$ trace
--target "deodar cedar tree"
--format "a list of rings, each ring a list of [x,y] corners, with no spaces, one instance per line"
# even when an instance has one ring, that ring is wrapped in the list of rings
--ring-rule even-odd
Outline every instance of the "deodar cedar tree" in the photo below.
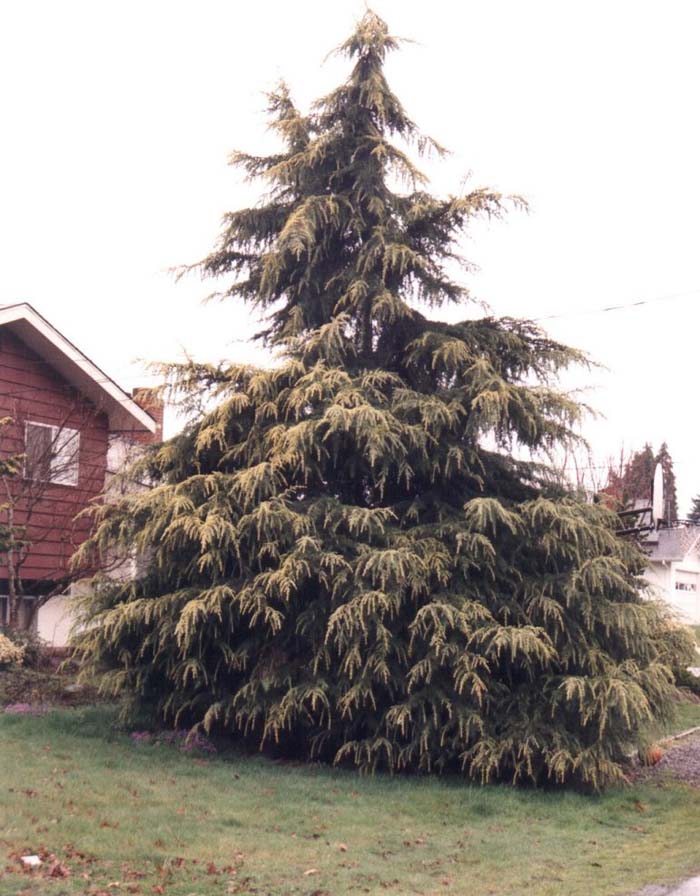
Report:
[[[103,689],[175,726],[185,724],[254,741],[264,749],[372,769],[458,771],[479,781],[556,782],[598,788],[621,777],[621,761],[648,724],[670,713],[674,654],[664,611],[641,595],[643,555],[615,535],[616,516],[567,492],[532,458],[571,439],[582,408],[555,386],[558,371],[584,359],[526,320],[486,317],[459,281],[460,240],[474,217],[497,217],[521,200],[481,187],[455,196],[433,196],[410,156],[443,151],[420,132],[386,82],[384,62],[398,44],[382,20],[369,11],[340,50],[351,61],[348,79],[303,115],[283,85],[269,96],[269,114],[281,147],[273,155],[234,154],[232,161],[267,187],[260,204],[226,214],[218,245],[196,268],[217,282],[223,301],[245,303],[265,320],[259,338],[278,353],[277,363],[265,370],[236,362],[174,365],[167,370],[171,391],[190,420],[181,433],[149,451],[129,475],[151,484],[97,510],[95,535],[83,550],[109,559],[135,557],[131,574],[97,580],[83,605],[82,657],[103,675]],[[419,308],[465,304],[464,320],[449,324],[427,317]]]

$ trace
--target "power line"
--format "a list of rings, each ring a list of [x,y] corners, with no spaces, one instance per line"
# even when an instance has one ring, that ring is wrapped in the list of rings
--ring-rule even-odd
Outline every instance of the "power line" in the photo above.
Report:
[[[670,301],[691,296],[700,295],[700,288],[682,292],[674,293],[631,302],[600,307],[546,315],[532,318],[536,322],[571,318],[631,309],[662,302]],[[91,378],[98,385],[114,385],[124,394],[124,398],[112,400],[117,403],[126,406],[137,403],[118,383],[106,374],[102,377]],[[36,390],[33,386],[28,388],[0,394],[0,398],[19,398],[24,395],[36,394]],[[84,360],[84,356],[80,355],[75,356],[67,355],[68,360],[76,362]],[[41,357],[38,363],[45,367],[52,368],[51,364]],[[154,376],[154,374],[145,373],[143,379]],[[134,375],[134,379],[138,379],[138,375]]]
[[[614,464],[591,464],[583,463],[579,465],[573,464],[567,464],[560,466],[552,464],[551,469],[564,471],[567,470],[577,470],[583,473],[593,470],[609,470],[617,474],[619,470]],[[691,465],[696,466],[696,462],[684,460],[677,461],[673,459],[673,467]]]
[[[651,304],[668,301],[700,294],[700,289],[694,289],[692,290],[664,295],[651,298],[613,305],[592,309],[588,309],[547,315],[539,317],[533,318],[535,322],[584,316],[615,311],[625,310]]]

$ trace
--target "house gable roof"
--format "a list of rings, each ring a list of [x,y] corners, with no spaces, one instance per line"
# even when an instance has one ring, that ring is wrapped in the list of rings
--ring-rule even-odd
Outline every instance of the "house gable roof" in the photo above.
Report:
[[[657,530],[652,538],[648,539],[642,546],[651,562],[669,562],[680,561],[693,551],[698,552],[700,548],[700,526],[678,526],[677,527]]]
[[[111,431],[156,433],[157,424],[153,417],[137,404],[130,395],[119,386],[27,302],[0,306],[0,327],[7,327],[47,362],[72,385],[93,402],[96,407],[107,414]]]

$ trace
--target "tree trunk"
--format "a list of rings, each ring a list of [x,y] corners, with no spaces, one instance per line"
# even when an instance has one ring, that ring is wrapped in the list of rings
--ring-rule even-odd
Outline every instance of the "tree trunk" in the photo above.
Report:
[[[14,551],[11,547],[7,552],[8,595],[8,625],[11,630],[15,630],[19,628],[19,613],[20,597],[17,590],[16,569]]]
[[[8,589],[8,625],[11,630],[16,630],[19,626],[19,613],[20,597],[17,586],[17,569],[14,539],[14,508],[11,499],[6,508],[10,538],[6,553]]]
[[[23,627],[26,631],[32,631],[33,629],[35,620],[39,610],[43,603],[39,603],[39,598],[35,597],[29,601],[26,615]]]

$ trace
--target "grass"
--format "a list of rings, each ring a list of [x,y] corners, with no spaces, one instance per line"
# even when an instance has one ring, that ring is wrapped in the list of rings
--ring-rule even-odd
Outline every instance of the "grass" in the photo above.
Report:
[[[674,880],[700,870],[692,848],[697,829],[697,792],[671,783],[629,787],[594,797],[568,793],[542,793],[495,786],[480,788],[455,779],[362,777],[353,773],[227,754],[208,758],[183,754],[174,747],[137,744],[113,728],[113,713],[106,707],[57,710],[43,717],[0,715],[0,851],[0,892],[5,896],[56,896],[142,894],[177,896],[224,896],[228,894],[304,894],[308,896],[343,896],[347,894],[511,894],[590,896],[631,893],[646,883]],[[39,872],[21,873],[17,856],[35,852],[47,858]],[[685,708],[681,728],[700,721],[700,706]]]
[[[674,723],[662,732],[660,736],[683,732],[700,725],[700,703],[689,702],[678,705]]]

